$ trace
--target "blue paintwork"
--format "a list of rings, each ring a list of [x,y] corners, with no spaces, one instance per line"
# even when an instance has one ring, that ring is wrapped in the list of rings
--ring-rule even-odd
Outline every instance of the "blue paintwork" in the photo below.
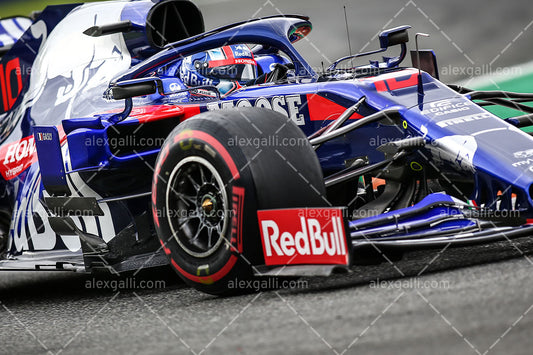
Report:
[[[445,194],[439,193],[435,193],[427,196],[418,203],[411,207],[400,209],[379,215],[349,222],[350,229],[357,230],[371,223],[386,225],[390,225],[394,223],[398,220],[407,221],[412,221],[412,218],[406,218],[405,216],[416,211],[422,211],[419,214],[427,213],[424,218],[429,218],[433,216],[441,214],[442,212],[457,211],[457,207],[444,207],[440,209],[430,209],[431,206],[453,206],[456,202],[453,198]]]
[[[57,127],[53,126],[37,127],[34,127],[34,137],[38,158],[39,165],[41,168],[41,180],[44,187],[50,191],[53,189],[62,186],[64,190],[68,190],[68,187],[66,179],[65,168],[62,156],[60,140]]]

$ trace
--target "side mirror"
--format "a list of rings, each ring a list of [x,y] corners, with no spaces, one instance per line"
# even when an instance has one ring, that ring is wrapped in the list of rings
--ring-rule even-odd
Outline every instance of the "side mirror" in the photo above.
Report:
[[[113,124],[120,122],[129,116],[133,107],[133,97],[151,95],[157,93],[161,95],[167,95],[178,94],[188,92],[197,97],[215,100],[220,100],[221,96],[219,91],[216,86],[209,85],[187,88],[180,88],[175,78],[167,78],[149,77],[122,81],[111,83],[104,93],[103,98],[107,100],[125,100],[125,107],[123,112],[116,114],[107,119]]]
[[[167,95],[178,94],[186,92],[216,99],[220,99],[220,93],[216,87],[212,85],[206,85],[188,88],[184,86],[178,79],[172,78],[165,78],[152,77],[148,78],[143,78],[121,81],[113,83],[110,86],[104,93],[104,98],[108,100],[115,100],[130,99],[134,97],[150,95],[157,93],[161,95]]]
[[[426,72],[436,79],[439,79],[439,75],[436,57],[434,50],[420,50],[418,51],[411,51],[411,58],[413,67],[421,70]],[[418,58],[420,58],[420,63],[418,62]]]
[[[104,98],[111,100],[119,100],[141,96],[149,95],[154,94],[158,91],[160,91],[161,86],[156,79],[149,78],[147,80],[145,78],[138,80],[132,80],[124,81],[116,83],[108,88],[104,94]]]
[[[404,25],[382,31],[379,35],[380,49],[370,51],[348,56],[341,58],[333,63],[328,67],[327,71],[334,71],[339,63],[349,59],[380,53],[386,51],[390,47],[396,45],[401,45],[401,53],[399,57],[389,58],[384,58],[389,68],[399,65],[405,57],[407,52],[407,48],[406,44],[409,40],[408,31],[411,27],[410,25]]]
[[[380,46],[382,49],[386,49],[391,46],[407,43],[409,41],[408,30],[412,27],[408,25],[405,25],[382,31],[379,35]]]
[[[107,119],[110,123],[115,124],[121,122],[129,116],[133,107],[133,102],[132,98],[138,96],[142,96],[154,94],[159,91],[162,92],[162,86],[160,80],[157,78],[141,78],[137,79],[129,80],[113,83],[106,90],[103,95],[103,98],[107,100],[125,100],[125,109],[120,113],[114,114]]]

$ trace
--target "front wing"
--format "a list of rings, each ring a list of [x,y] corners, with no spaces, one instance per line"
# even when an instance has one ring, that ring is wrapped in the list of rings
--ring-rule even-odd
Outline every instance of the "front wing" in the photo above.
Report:
[[[258,211],[258,218],[266,266],[257,268],[259,275],[278,275],[289,276],[327,275],[339,269],[344,269],[355,264],[365,264],[372,258],[386,259],[387,255],[422,249],[434,249],[475,245],[523,237],[533,234],[533,227],[526,219],[519,217],[519,211],[508,211],[488,210],[471,206],[442,193],[433,193],[413,206],[361,219],[353,219],[346,215],[346,208],[326,208]]]

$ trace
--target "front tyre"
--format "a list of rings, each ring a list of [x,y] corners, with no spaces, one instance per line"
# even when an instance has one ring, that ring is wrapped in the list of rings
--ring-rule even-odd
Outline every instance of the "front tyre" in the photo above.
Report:
[[[326,203],[322,173],[316,155],[301,130],[284,116],[270,110],[254,109],[238,109],[204,113],[187,120],[174,129],[165,142],[157,159],[152,190],[152,207],[156,231],[165,252],[169,256],[171,265],[185,282],[199,290],[212,294],[229,294],[243,292],[239,287],[240,281],[250,279],[253,275],[252,265],[264,264],[257,220],[257,210],[262,209],[321,206]],[[265,147],[257,143],[266,137],[278,137],[267,142],[300,142],[294,145],[286,144]]]

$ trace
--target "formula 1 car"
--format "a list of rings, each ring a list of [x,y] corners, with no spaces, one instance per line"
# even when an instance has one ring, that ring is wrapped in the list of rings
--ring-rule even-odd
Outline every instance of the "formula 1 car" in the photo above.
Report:
[[[441,83],[433,50],[411,50],[412,67],[400,66],[408,54],[408,25],[380,32],[378,50],[343,57],[323,70],[315,71],[292,46],[312,31],[307,16],[283,15],[252,19],[205,32],[202,14],[192,2],[179,0],[96,3],[50,6],[30,19],[18,18],[0,20],[2,46],[0,66],[2,105],[0,128],[1,149],[0,270],[70,270],[84,272],[101,269],[120,272],[170,264],[184,281],[199,290],[214,294],[231,293],[230,281],[261,276],[329,275],[358,263],[377,262],[390,255],[397,257],[407,250],[470,245],[527,236],[533,233],[529,220],[533,212],[533,138],[519,128],[533,123],[532,94],[473,90]],[[482,108],[486,105],[502,105],[523,111],[525,115],[503,120]],[[390,49],[401,54],[376,60],[374,55]],[[353,65],[364,55],[372,58],[368,64]],[[207,74],[218,75],[219,83],[208,78]]]

